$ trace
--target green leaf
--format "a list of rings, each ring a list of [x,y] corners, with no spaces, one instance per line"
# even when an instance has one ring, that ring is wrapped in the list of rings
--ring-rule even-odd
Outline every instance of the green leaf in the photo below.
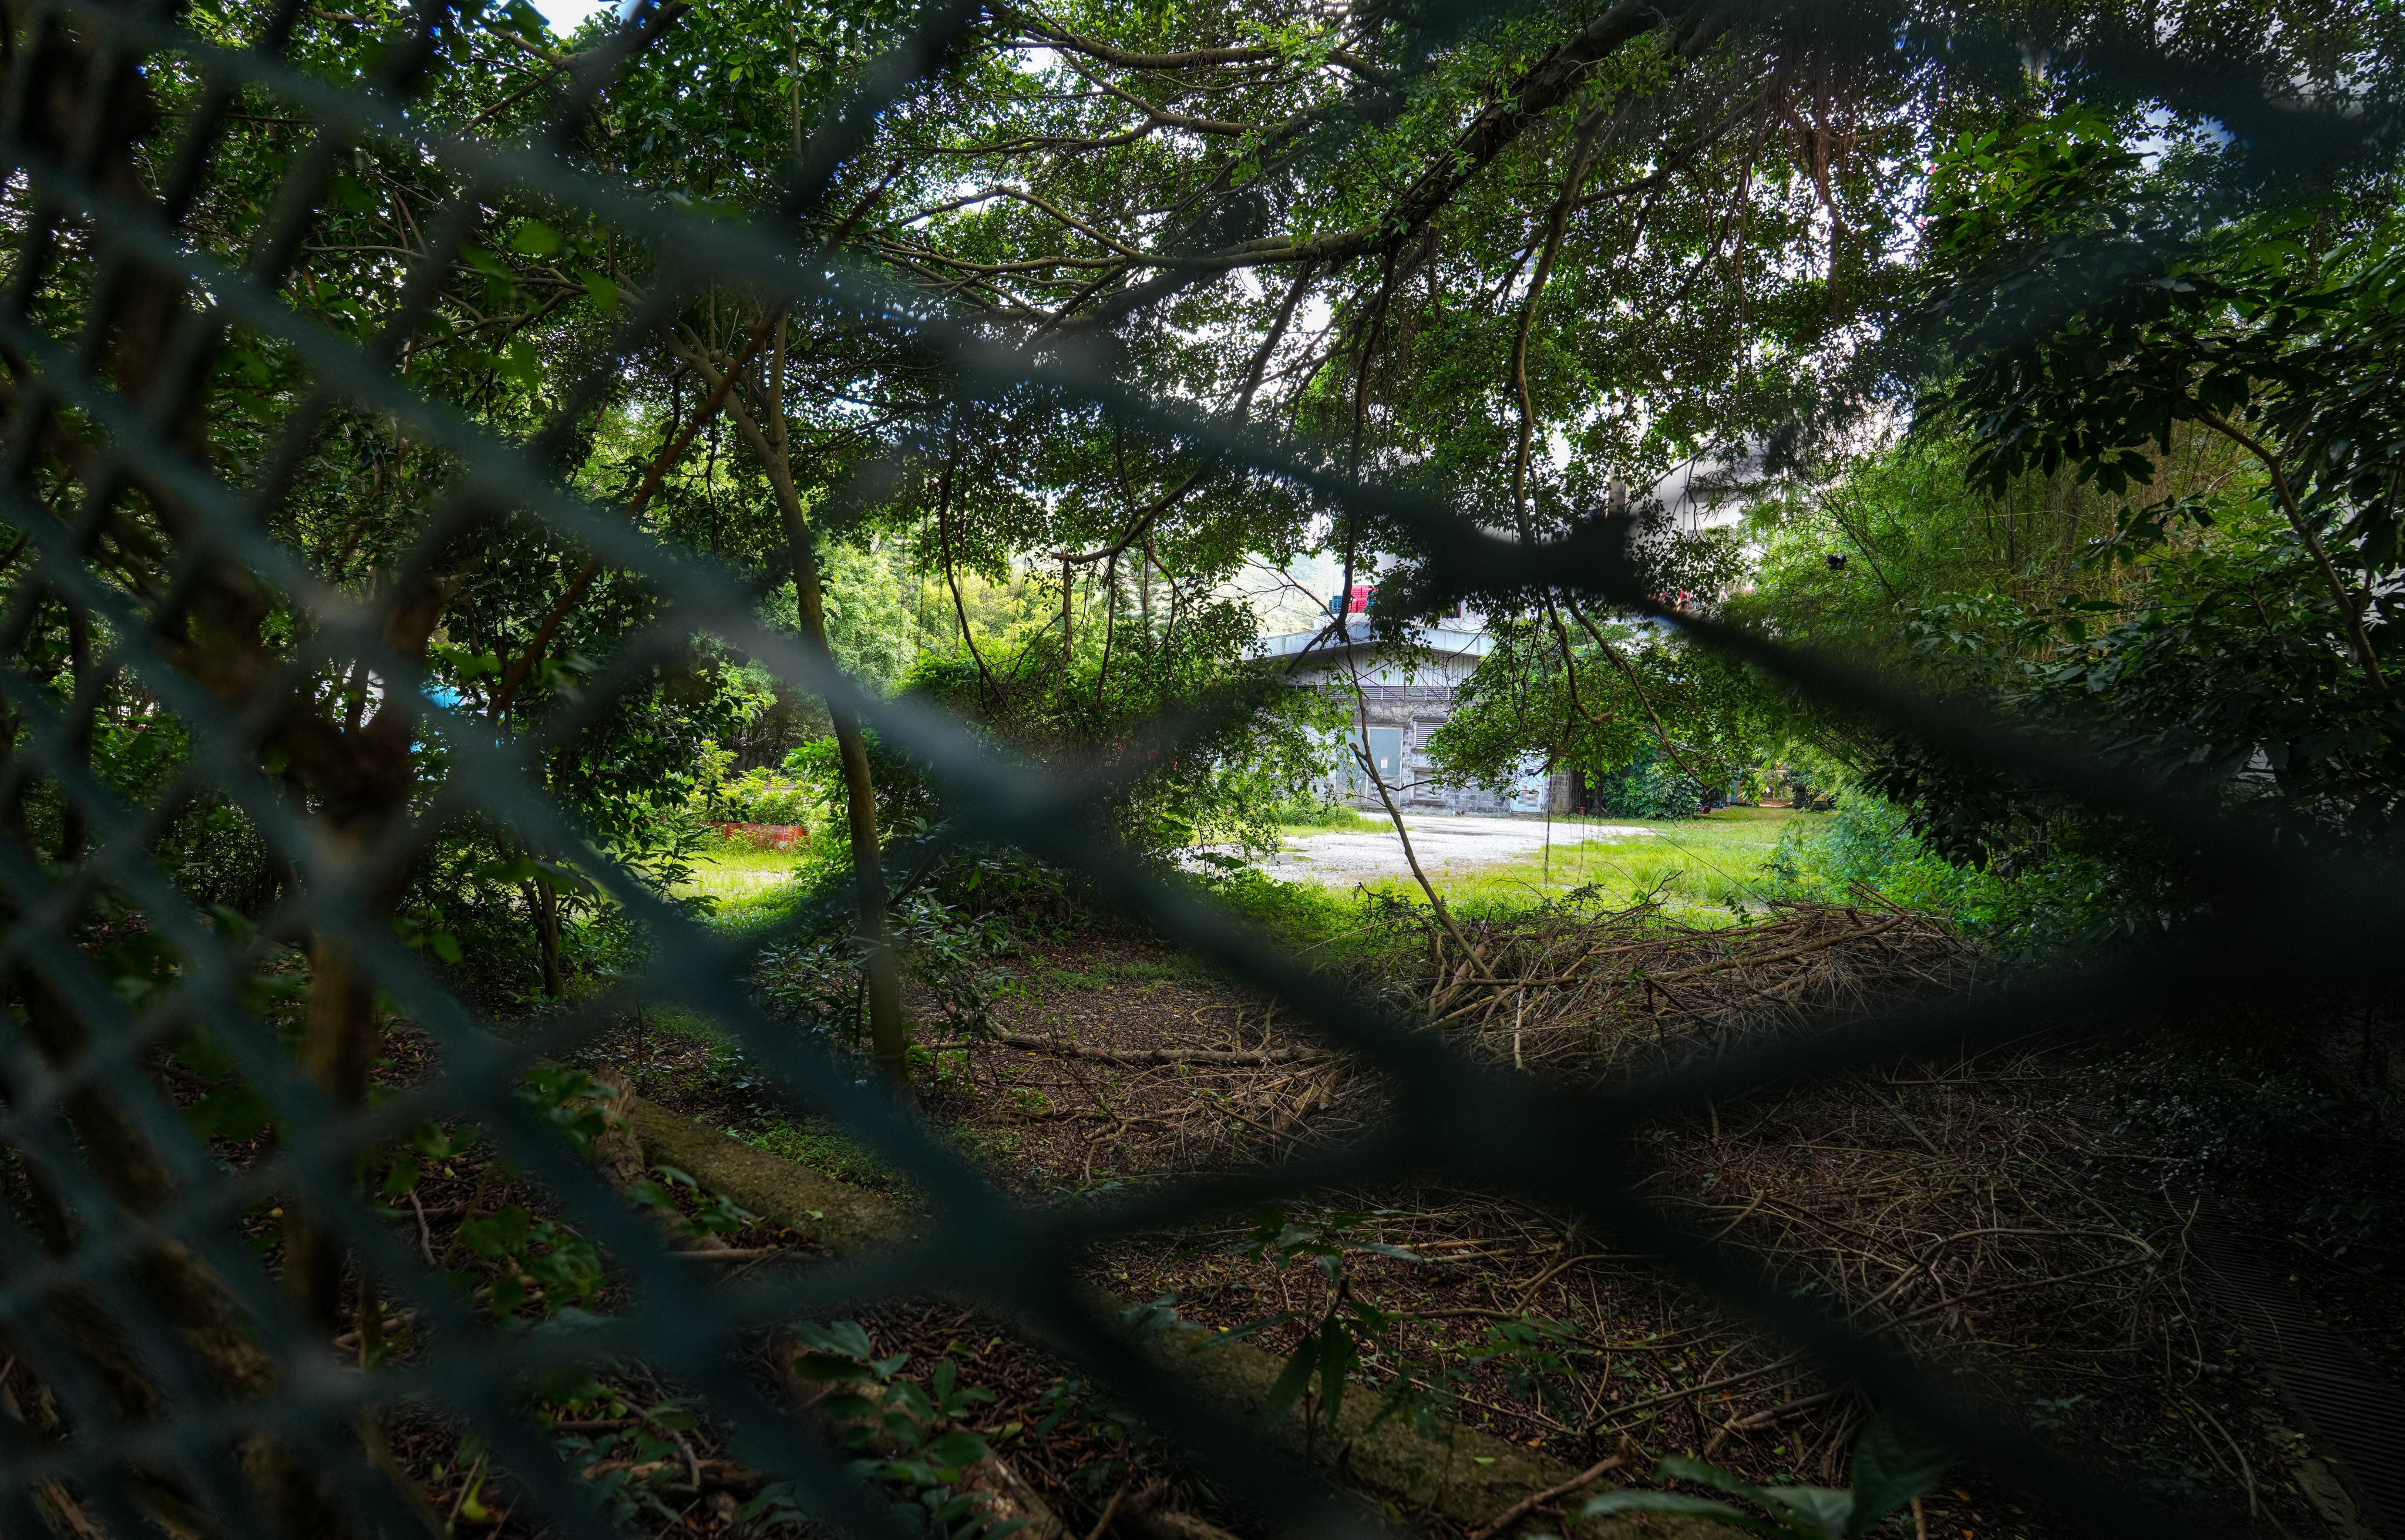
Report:
[[[930,1441],[921,1451],[923,1456],[938,1465],[954,1469],[965,1468],[985,1458],[990,1451],[986,1441],[975,1432],[956,1428]]]
[[[210,1081],[221,1081],[234,1074],[234,1062],[215,1040],[204,1034],[194,1033],[176,1045],[172,1057],[202,1079]]]
[[[1315,1334],[1301,1342],[1287,1358],[1285,1367],[1261,1405],[1258,1422],[1265,1430],[1275,1430],[1304,1392],[1317,1364],[1318,1342]]]
[[[467,1221],[459,1225],[457,1234],[461,1242],[481,1254],[497,1257],[511,1255],[523,1250],[531,1233],[531,1218],[525,1208],[513,1205],[489,1217]]]
[[[558,232],[541,221],[530,219],[521,225],[510,242],[510,249],[518,254],[538,259],[554,255],[564,247],[565,242]]]
[[[1726,1503],[1682,1493],[1625,1491],[1603,1494],[1590,1500],[1581,1511],[1585,1518],[1628,1512],[1670,1514],[1713,1519],[1754,1533],[1772,1536],[1777,1540],[1792,1540],[1791,1533],[1782,1527],[1753,1516]]]
[[[796,1339],[825,1353],[864,1362],[873,1357],[873,1347],[864,1328],[857,1321],[844,1321],[826,1326],[808,1321],[796,1323],[792,1329]],[[689,1185],[692,1179],[671,1167],[654,1166],[671,1180],[682,1180]]]
[[[1660,1476],[1687,1480],[1711,1486],[1752,1501],[1761,1502],[1765,1497],[1765,1490],[1749,1484],[1728,1472],[1699,1459],[1682,1455],[1664,1457],[1657,1464],[1657,1473]]]
[[[825,1415],[840,1423],[851,1423],[871,1414],[876,1408],[875,1403],[868,1397],[855,1392],[841,1392],[823,1397],[817,1405]]]
[[[273,1109],[254,1091],[240,1082],[232,1082],[211,1089],[184,1110],[189,1124],[202,1134],[241,1142],[249,1140],[270,1125]]]
[[[1320,1383],[1327,1423],[1330,1429],[1336,1429],[1349,1370],[1357,1360],[1357,1345],[1351,1331],[1341,1321],[1332,1319],[1324,1323],[1320,1335],[1322,1344],[1319,1363]]]
[[[410,1146],[418,1154],[431,1161],[450,1161],[466,1152],[481,1140],[481,1132],[471,1124],[462,1125],[455,1134],[446,1134],[437,1123],[426,1123],[413,1129],[409,1138]]]
[[[580,271],[577,276],[590,296],[606,315],[614,316],[622,304],[622,291],[616,283],[600,274],[589,271]]]
[[[1852,1491],[1802,1486],[1766,1489],[1762,1495],[1765,1503],[1788,1512],[1790,1527],[1817,1540],[1835,1540],[1857,1533],[1849,1527],[1858,1506]]]
[[[523,337],[512,338],[505,350],[495,359],[497,371],[529,391],[537,390],[542,382],[541,359],[530,341]]]
[[[523,855],[503,859],[492,859],[482,863],[473,871],[479,880],[504,884],[513,884],[528,881],[541,870],[540,863]]]
[[[382,1184],[382,1192],[387,1196],[406,1195],[418,1184],[423,1171],[415,1159],[403,1157],[395,1162]]]
[[[1867,1534],[1883,1516],[1934,1489],[1949,1462],[1948,1451],[1935,1441],[1884,1416],[1874,1420],[1858,1439],[1853,1451],[1852,1471],[1854,1507],[1844,1533],[1850,1539]]]

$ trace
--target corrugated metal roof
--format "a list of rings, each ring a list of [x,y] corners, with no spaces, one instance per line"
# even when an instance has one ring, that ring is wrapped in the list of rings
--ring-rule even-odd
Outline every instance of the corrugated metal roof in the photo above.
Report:
[[[1356,616],[1346,628],[1346,639],[1341,641],[1329,634],[1329,627],[1264,638],[1255,645],[1254,656],[1267,658],[1297,657],[1306,653],[1324,655],[1331,661],[1351,653],[1374,648],[1377,642],[1367,620]],[[1420,640],[1440,656],[1483,657],[1492,648],[1492,639],[1484,630],[1435,628],[1421,633]]]

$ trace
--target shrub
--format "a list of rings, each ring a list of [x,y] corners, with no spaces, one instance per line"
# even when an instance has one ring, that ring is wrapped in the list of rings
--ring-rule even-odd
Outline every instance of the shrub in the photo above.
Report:
[[[1354,828],[1376,821],[1365,819],[1357,810],[1337,801],[1310,798],[1297,798],[1278,804],[1272,812],[1272,821],[1280,827],[1299,827],[1338,829]]]
[[[1700,813],[1705,790],[1692,778],[1651,756],[1624,769],[1596,785],[1596,811],[1615,816],[1652,819],[1688,818]]]
[[[696,770],[692,811],[706,822],[805,826],[826,800],[827,789],[821,776],[811,773],[820,767],[820,759],[797,750],[788,756],[781,771],[759,767],[738,774],[731,773],[735,755],[711,741],[704,742]]]

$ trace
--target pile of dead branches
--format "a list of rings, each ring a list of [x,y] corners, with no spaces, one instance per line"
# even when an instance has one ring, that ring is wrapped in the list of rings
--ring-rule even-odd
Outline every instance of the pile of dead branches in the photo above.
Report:
[[[1464,927],[1473,951],[1433,946],[1434,973],[1426,1006],[1430,1023],[1473,1051],[1527,1067],[1597,1071],[1663,1048],[1714,1049],[1763,1035],[1858,1016],[1918,995],[1954,993],[1970,987],[1979,973],[1979,951],[1937,918],[1902,909],[1784,903],[1761,921],[1724,928],[1700,928],[1670,922],[1654,904],[1597,916],[1554,908]]]
[[[2185,1254],[2168,1207],[2134,1202],[2112,1136],[2083,1119],[2043,1053],[2028,1049],[1946,1066],[1898,1067],[1812,1079],[1680,1121],[1646,1141],[1653,1197],[1722,1244],[1751,1252],[1762,1269],[1867,1331],[1960,1370],[2004,1402],[2088,1394],[2113,1384],[2161,1399],[2166,1372],[2201,1356],[2180,1278]],[[1538,1075],[1594,1078],[1627,1072],[1644,1058],[1715,1051],[1779,1033],[1828,1028],[1907,1002],[1976,988],[1988,965],[1979,948],[1936,918],[1889,905],[1792,904],[1751,924],[1707,930],[1672,923],[1654,905],[1596,915],[1551,909],[1459,927],[1428,926],[1426,1020],[1464,1049]],[[1778,1464],[1834,1477],[1869,1406],[1695,1298],[1672,1307],[1673,1340],[1717,1346],[1694,1357],[1653,1348],[1582,1388],[1596,1393],[1582,1435],[1590,1442],[1628,1434],[1751,1466],[1779,1447]],[[1656,1282],[1647,1258],[1596,1253],[1580,1264],[1567,1230],[1554,1262],[1526,1276],[1495,1255],[1497,1313],[1558,1313],[1617,1345]],[[1332,1136],[1370,1114],[1375,1080],[1357,1075],[1312,1132]]]
[[[1658,1147],[1656,1193],[1724,1243],[1756,1252],[1768,1271],[1808,1285],[1860,1328],[1899,1335],[1923,1348],[2028,1374],[2081,1378],[2125,1375],[2162,1362],[2172,1326],[2186,1314],[2175,1287],[2181,1250],[2168,1205],[2132,1205],[2130,1189],[2100,1169],[2131,1154],[2040,1090],[2052,1083],[2037,1053],[1983,1063],[1855,1075],[1756,1097]],[[2195,1358],[2194,1345],[2180,1339],[2175,1356]]]
[[[1984,964],[1978,948],[1934,917],[1892,905],[1858,906],[1780,904],[1765,919],[1710,929],[1671,921],[1657,903],[1602,912],[1551,906],[1503,918],[1459,921],[1399,904],[1385,922],[1405,930],[1398,944],[1366,947],[1353,983],[1399,1015],[1417,1016],[1467,1052],[1533,1073],[1597,1080],[1650,1056],[1716,1051],[1775,1033],[1837,1024],[1913,997],[1972,988]],[[1212,1016],[1210,1039],[1116,1049],[1005,1032],[993,1040],[1012,1048],[1128,1068],[1169,1067],[1188,1077],[1204,1067],[1224,1072],[1210,1106],[1176,1122],[1180,1164],[1213,1164],[1256,1153],[1264,1135],[1276,1144],[1343,1137],[1376,1116],[1377,1077],[1297,1036],[1272,1002],[1251,999]],[[1425,958],[1417,971],[1395,968],[1396,956]]]
[[[1750,1253],[1760,1270],[1881,1340],[1948,1369],[2009,1416],[2039,1411],[2086,1444],[2131,1450],[2190,1424],[2164,1419],[2169,1406],[2210,1434],[2195,1366],[2219,1357],[2185,1293],[2178,1215],[2152,1186],[2145,1156],[2103,1127],[2068,1063],[2026,1044],[1963,1062],[1916,1062],[1813,1078],[1631,1132],[1653,1199],[1693,1232]],[[1404,1254],[1354,1257],[1347,1286],[1395,1321],[1377,1373],[1436,1387],[1493,1431],[1591,1463],[1630,1436],[1646,1453],[1699,1452],[1754,1479],[1835,1481],[1870,1406],[1850,1389],[1673,1280],[1620,1239],[1486,1194],[1379,1191],[1327,1195],[1332,1208],[1375,1215],[1371,1238]],[[1589,1081],[1638,1073],[1648,1056],[1681,1056],[1780,1033],[1826,1028],[1913,1000],[1982,986],[1989,965],[1976,945],[1934,918],[1868,901],[1861,907],[1794,905],[1724,929],[1682,926],[1651,906],[1603,914],[1554,909],[1446,925],[1399,905],[1354,963],[1360,989],[1481,1056],[1538,1077]],[[1094,982],[1055,995],[977,1046],[956,1110],[987,1127],[986,1145],[1069,1185],[1174,1169],[1234,1166],[1357,1131],[1381,1110],[1376,1070],[1314,1040],[1307,1027],[1257,995],[1203,981],[1110,987],[1094,963]],[[1231,1328],[1277,1313],[1291,1319],[1258,1340],[1290,1351],[1326,1304],[1316,1274],[1250,1260],[1228,1234],[1162,1236],[1113,1250],[1108,1264],[1126,1293],[1177,1295],[1191,1320]],[[1538,1397],[1513,1381],[1495,1335],[1534,1321],[1560,1353],[1560,1394]],[[2236,1446],[2166,1454],[2247,1470]]]

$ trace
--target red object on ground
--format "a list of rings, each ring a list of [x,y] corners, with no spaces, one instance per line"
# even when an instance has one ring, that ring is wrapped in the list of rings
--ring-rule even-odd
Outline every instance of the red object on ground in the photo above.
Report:
[[[793,849],[809,838],[806,827],[743,823],[723,823],[716,826],[723,835],[731,840],[740,839],[760,848],[780,851]]]

